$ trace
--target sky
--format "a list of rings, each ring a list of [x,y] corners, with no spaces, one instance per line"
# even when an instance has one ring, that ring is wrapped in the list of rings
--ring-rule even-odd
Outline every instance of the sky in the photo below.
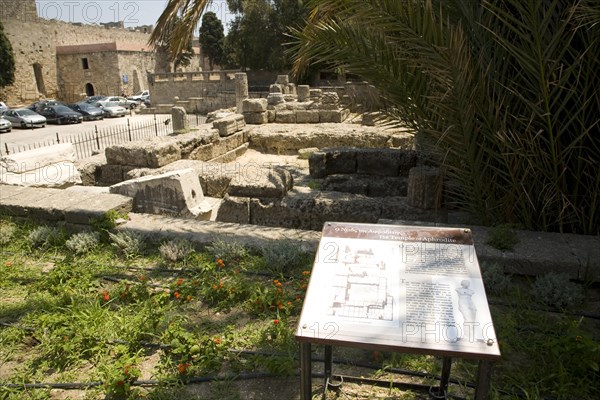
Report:
[[[123,21],[126,28],[144,25],[154,25],[167,4],[168,0],[36,0],[39,17],[46,19],[56,19],[68,22],[76,22],[90,24]],[[225,0],[213,0],[208,10],[215,12],[223,24],[226,32],[229,22],[234,19],[226,4]]]

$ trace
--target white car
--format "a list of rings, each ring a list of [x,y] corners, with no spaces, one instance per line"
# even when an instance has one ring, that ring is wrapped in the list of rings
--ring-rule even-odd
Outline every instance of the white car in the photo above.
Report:
[[[107,117],[122,117],[126,115],[128,111],[126,108],[120,106],[117,102],[101,102],[97,103],[97,107],[102,109]]]
[[[119,106],[131,109],[137,108],[136,107],[140,104],[136,101],[127,99],[127,98],[119,96],[107,96],[107,97],[99,101],[99,103],[106,104],[104,103],[110,102],[117,103]]]
[[[141,91],[132,96],[128,97],[129,101],[130,100],[136,101],[139,105],[140,104],[146,101],[145,100],[149,99],[150,95],[149,90],[145,90]]]
[[[0,133],[3,132],[11,132],[12,128],[12,123],[9,121],[3,118],[3,116],[0,116]]]

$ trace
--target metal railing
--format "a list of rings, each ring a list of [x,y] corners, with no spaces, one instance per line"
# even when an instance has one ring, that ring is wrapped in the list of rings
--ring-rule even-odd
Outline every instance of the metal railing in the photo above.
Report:
[[[75,149],[77,159],[81,159],[86,158],[98,153],[107,147],[125,142],[135,141],[154,136],[165,136],[172,133],[171,116],[167,114],[154,114],[153,120],[138,122],[131,122],[128,117],[125,124],[117,126],[104,128],[98,128],[98,124],[94,126],[94,130],[77,135],[60,135],[57,133],[55,138],[39,142],[23,145],[16,145],[10,146],[6,143],[0,149],[0,156],[26,151],[62,143],[72,143]],[[195,127],[205,122],[206,116],[190,114],[188,120],[190,127]]]

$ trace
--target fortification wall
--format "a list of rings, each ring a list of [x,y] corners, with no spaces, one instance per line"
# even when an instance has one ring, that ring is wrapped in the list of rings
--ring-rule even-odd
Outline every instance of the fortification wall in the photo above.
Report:
[[[0,91],[0,97],[11,106],[29,103],[38,99],[43,96],[50,98],[57,97],[61,94],[58,80],[56,46],[77,45],[96,43],[121,42],[128,43],[140,49],[146,48],[149,34],[116,28],[107,28],[94,25],[83,25],[79,26],[60,21],[39,19],[37,17],[23,20],[3,17],[4,30],[12,45],[16,63],[15,84]],[[18,16],[30,16],[28,8],[16,7]],[[9,8],[14,4],[21,4],[21,0],[12,2],[0,0],[1,4],[10,3]],[[151,65],[148,69],[153,70],[155,65]],[[82,87],[86,82],[81,82]],[[81,88],[75,91],[80,92]]]
[[[37,12],[35,0],[0,0],[0,21],[4,22],[10,20],[32,21],[37,19]]]

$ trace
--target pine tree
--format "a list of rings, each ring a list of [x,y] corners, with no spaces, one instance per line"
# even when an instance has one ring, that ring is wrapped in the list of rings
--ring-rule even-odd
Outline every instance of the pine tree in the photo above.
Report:
[[[13,84],[14,80],[15,66],[14,60],[14,56],[11,44],[7,36],[5,35],[3,26],[0,21],[0,87],[4,87]]]
[[[200,32],[199,39],[203,54],[208,57],[210,68],[212,71],[215,65],[222,64],[224,53],[223,49],[224,45],[224,29],[222,24],[214,12],[206,12],[203,17]]]

